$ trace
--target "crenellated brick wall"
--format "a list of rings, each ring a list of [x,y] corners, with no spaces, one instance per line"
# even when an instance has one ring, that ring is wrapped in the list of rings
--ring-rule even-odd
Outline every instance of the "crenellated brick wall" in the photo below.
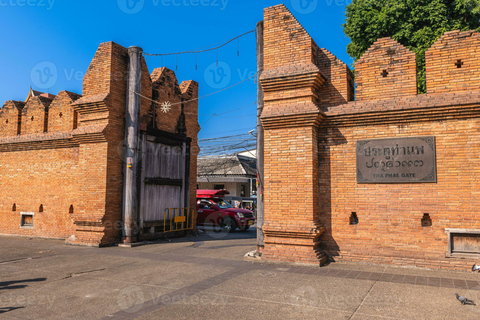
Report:
[[[49,107],[53,100],[51,99],[40,96],[36,97],[33,97],[27,102],[25,106],[22,110],[21,121],[21,134],[36,134],[40,133],[47,132],[48,115],[48,111]]]
[[[388,37],[379,39],[355,62],[356,82],[356,100],[358,101],[389,98],[396,97],[416,95],[417,91],[416,76],[416,56],[413,52],[391,38]]]
[[[269,260],[311,263],[324,263],[326,254],[330,260],[357,261],[449,269],[465,270],[476,261],[477,256],[447,257],[448,241],[446,229],[453,228],[480,231],[476,210],[479,206],[480,169],[480,58],[474,54],[480,52],[479,32],[447,32],[427,52],[427,94],[416,95],[415,54],[390,38],[378,39],[356,64],[356,101],[353,101],[352,76],[348,67],[325,49],[320,49],[284,5],[265,8],[264,46],[266,61],[261,81],[265,96],[265,106],[261,117],[265,132],[265,246],[263,258]],[[363,140],[413,137],[435,136],[437,181],[427,183],[357,183],[356,141]],[[422,216],[428,212],[432,226],[422,226]],[[358,218],[358,223],[351,224],[352,211]]]
[[[441,93],[474,90],[480,89],[480,58],[479,54],[480,40],[480,33],[473,31],[467,31],[461,32],[458,30],[447,32],[430,47],[425,53],[427,81],[427,93]]]
[[[71,104],[76,100],[80,98],[80,95],[71,92],[65,91],[61,91],[53,100],[49,107],[48,112],[48,121],[47,132],[68,132],[73,130],[78,127],[78,115],[79,114],[75,115],[75,111]]]
[[[120,241],[123,198],[123,166],[122,150],[125,137],[125,115],[127,88],[128,49],[113,42],[101,43],[83,79],[83,96],[63,90],[57,96],[49,95],[32,96],[27,102],[7,101],[0,110],[0,184],[2,188],[2,199],[0,203],[0,234],[13,234],[67,239],[67,243],[96,246],[107,245]],[[160,91],[159,100],[178,101],[198,98],[198,84],[193,81],[183,82],[180,90],[173,71],[163,68],[171,76],[160,83],[155,83],[155,89]],[[197,136],[199,130],[198,119],[198,101],[186,103],[187,136],[191,138],[194,151],[190,156],[192,161],[190,186],[195,190],[196,184],[196,157],[198,153]],[[149,113],[154,88],[146,62],[142,57],[142,96],[140,110],[141,128],[145,128],[152,119]],[[20,227],[21,212],[34,213],[34,227]],[[161,121],[162,115],[157,107],[157,129],[175,133],[175,126]],[[176,123],[182,109],[177,105],[168,116]],[[195,207],[195,195],[193,191],[190,206]]]
[[[325,84],[319,89],[318,97],[319,99],[318,104],[323,108],[322,111],[325,111],[327,107],[343,104],[349,101],[352,101],[354,96],[354,84],[353,75],[347,65],[326,49],[314,46],[314,53],[316,57],[317,65],[324,76],[326,80]]]
[[[15,136],[19,134],[21,129],[22,111],[25,105],[25,103],[21,101],[15,101],[9,100],[11,101],[6,101],[2,108],[0,110],[0,133],[2,137]]]

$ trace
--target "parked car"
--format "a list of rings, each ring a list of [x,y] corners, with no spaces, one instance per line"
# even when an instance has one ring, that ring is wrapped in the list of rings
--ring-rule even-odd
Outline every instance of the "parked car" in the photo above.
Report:
[[[225,232],[234,232],[237,228],[243,231],[248,230],[250,226],[255,223],[255,218],[253,212],[249,210],[233,207],[232,205],[225,201],[224,196],[230,192],[227,190],[197,190],[197,208],[198,214],[196,222],[198,226],[208,226],[219,227]]]

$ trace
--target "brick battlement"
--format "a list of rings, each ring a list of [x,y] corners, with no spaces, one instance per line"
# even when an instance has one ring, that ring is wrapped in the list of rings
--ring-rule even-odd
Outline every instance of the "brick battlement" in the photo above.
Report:
[[[393,39],[388,37],[379,39],[367,50],[355,64],[356,76],[356,101],[379,99],[378,98],[400,97],[403,96],[416,95],[417,91],[416,74],[416,58],[414,53]]]
[[[378,39],[361,57],[355,64],[355,84],[349,67],[326,49],[318,47],[313,39],[283,4],[265,9],[265,30],[264,41],[265,47],[282,47],[282,51],[264,52],[265,60],[263,77],[271,77],[276,74],[283,76],[301,69],[313,69],[313,64],[321,71],[319,77],[325,79],[326,84],[320,89],[314,102],[324,111],[328,107],[343,104],[354,99],[354,85],[356,101],[383,99],[417,95],[416,57],[413,52],[389,37]],[[473,31],[461,32],[457,30],[446,33],[431,46],[426,55],[427,93],[458,92],[480,89],[480,57],[475,53],[480,41],[480,33]],[[264,89],[269,90],[267,84]]]

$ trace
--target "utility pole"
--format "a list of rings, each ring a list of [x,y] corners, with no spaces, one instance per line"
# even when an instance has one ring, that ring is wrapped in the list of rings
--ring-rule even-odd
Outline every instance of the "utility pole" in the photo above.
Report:
[[[258,22],[256,27],[257,67],[257,147],[257,179],[258,183],[257,194],[257,250],[256,254],[261,256],[264,246],[264,235],[263,231],[264,219],[264,133],[261,121],[261,116],[264,105],[264,96],[262,87],[260,83],[260,77],[263,71],[264,63],[264,21]]]
[[[139,159],[138,152],[139,123],[140,111],[140,96],[136,94],[141,92],[141,61],[143,50],[139,47],[133,46],[128,48],[129,59],[127,89],[126,123],[125,148],[125,170],[123,208],[123,243],[128,244],[136,241],[137,233],[138,208],[137,189],[137,159]]]

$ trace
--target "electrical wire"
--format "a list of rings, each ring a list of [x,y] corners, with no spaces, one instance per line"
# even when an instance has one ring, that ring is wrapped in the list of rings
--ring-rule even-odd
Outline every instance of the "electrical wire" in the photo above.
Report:
[[[220,48],[225,46],[235,40],[248,34],[255,32],[257,30],[251,30],[233,38],[222,44],[218,46],[211,48],[200,50],[195,50],[187,51],[172,53],[163,53],[157,54],[143,53],[144,56],[167,56],[171,55],[190,54],[194,54],[217,50]]]
[[[213,95],[224,91],[239,85],[257,76],[257,74],[254,74],[254,75],[230,86],[217,91],[206,95],[189,100],[184,101],[170,104],[170,106],[179,105],[183,103],[187,103],[199,100]],[[131,90],[131,92],[147,100],[157,104],[162,104],[159,102],[151,99],[138,93],[133,90]]]
[[[234,135],[219,137],[211,138],[201,139],[197,140],[200,142],[207,141],[217,140],[226,139],[228,138],[237,137],[245,134],[236,134],[238,135]]]
[[[236,130],[223,131],[209,132],[208,135],[212,135],[229,133],[237,132],[241,131],[243,132],[247,130],[249,131],[253,129],[254,130],[256,130],[256,127],[252,128],[250,127],[246,127],[248,128],[240,128]]]

